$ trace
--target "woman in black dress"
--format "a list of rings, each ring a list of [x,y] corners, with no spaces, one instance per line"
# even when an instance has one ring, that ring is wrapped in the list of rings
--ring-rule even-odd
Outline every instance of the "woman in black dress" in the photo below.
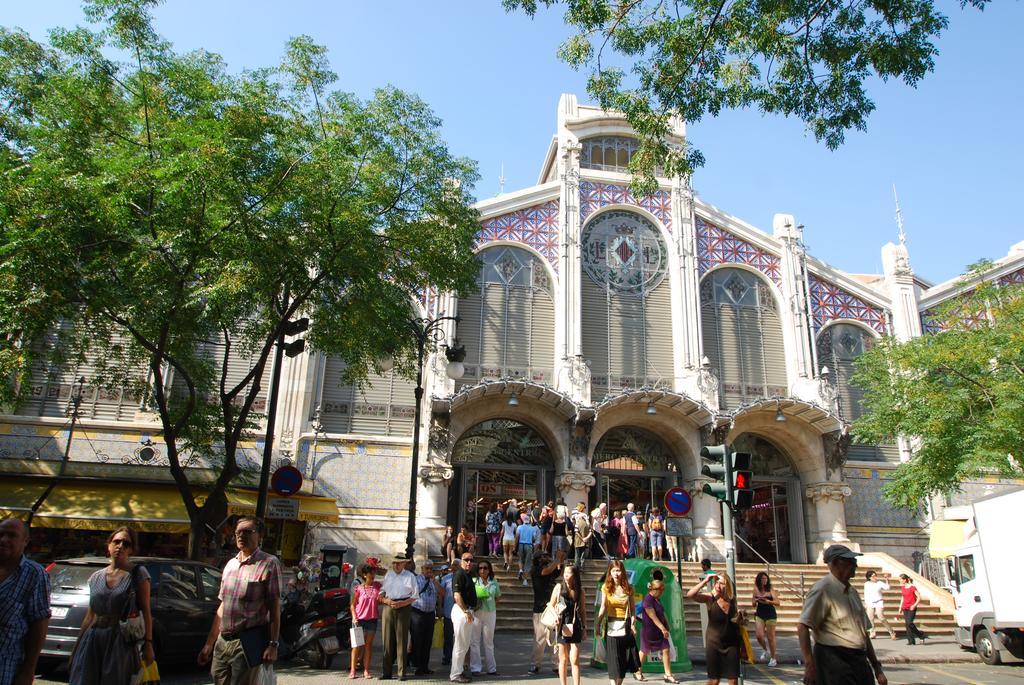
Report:
[[[570,564],[563,570],[561,587],[555,587],[555,603],[560,598],[565,607],[560,616],[556,631],[556,638],[559,663],[559,677],[561,685],[567,685],[567,672],[571,666],[573,685],[581,685],[580,666],[580,645],[586,632],[586,600],[582,585],[578,568]]]
[[[717,685],[722,677],[728,679],[729,685],[736,685],[739,673],[739,657],[740,637],[739,628],[736,622],[737,610],[732,581],[724,574],[706,576],[688,591],[687,598],[699,602],[708,604],[708,624],[706,638],[706,659],[708,675],[708,685]],[[705,586],[713,583],[713,588],[710,594],[701,591]]]

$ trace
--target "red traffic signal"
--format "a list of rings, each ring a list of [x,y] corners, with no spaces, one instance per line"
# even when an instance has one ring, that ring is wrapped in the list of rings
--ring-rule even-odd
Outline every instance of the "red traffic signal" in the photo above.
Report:
[[[752,472],[748,471],[739,471],[734,474],[734,487],[739,490],[742,489],[750,489],[752,486]]]

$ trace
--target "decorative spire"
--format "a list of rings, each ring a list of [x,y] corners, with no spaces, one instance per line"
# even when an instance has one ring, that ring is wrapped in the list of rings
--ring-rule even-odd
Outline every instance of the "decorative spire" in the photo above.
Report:
[[[895,217],[898,229],[898,237],[900,245],[904,247],[906,246],[906,234],[904,230],[904,226],[902,214],[897,196],[895,184],[893,184],[893,189],[896,211]]]
[[[502,161],[501,165],[501,169],[499,177],[499,195],[504,193],[504,187],[506,179],[504,175],[504,164]]]

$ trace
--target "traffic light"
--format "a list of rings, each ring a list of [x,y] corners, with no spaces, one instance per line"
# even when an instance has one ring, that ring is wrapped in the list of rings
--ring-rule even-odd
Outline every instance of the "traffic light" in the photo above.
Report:
[[[732,484],[729,475],[731,465],[729,448],[725,445],[703,447],[700,453],[701,457],[708,462],[704,464],[701,471],[702,475],[709,477],[719,482],[705,483],[702,490],[705,494],[712,495],[722,501],[729,501]]]
[[[732,454],[732,463],[731,474],[732,478],[731,503],[736,511],[752,508],[754,495],[752,484],[751,457],[749,453],[736,452]]]

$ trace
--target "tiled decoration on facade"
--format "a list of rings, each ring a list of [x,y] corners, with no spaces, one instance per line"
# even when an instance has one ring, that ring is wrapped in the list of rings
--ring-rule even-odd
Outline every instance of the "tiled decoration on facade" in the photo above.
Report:
[[[1024,284],[1024,268],[1022,268],[1003,276],[998,281],[999,285]]]
[[[660,220],[670,234],[672,230],[671,195],[668,191],[658,190],[654,194],[636,199],[627,186],[583,181],[580,185],[580,218],[582,223],[587,217],[602,207],[610,205],[630,205],[640,207],[650,212]]]
[[[855,522],[859,526],[906,528],[916,531],[924,525],[923,512],[893,507],[883,497],[882,488],[892,472],[887,470],[875,469],[852,469],[848,468],[843,470],[844,481],[850,486],[852,493],[844,502],[847,522]]]
[[[696,220],[699,269],[701,275],[719,264],[745,264],[759,270],[771,279],[777,285],[781,285],[780,257],[769,253],[709,222],[698,216]]]
[[[809,278],[811,307],[814,329],[819,330],[830,321],[837,319],[848,319],[862,322],[881,334],[886,332],[885,316],[883,310],[870,304],[837,286],[822,280],[812,274]]]
[[[481,229],[476,238],[476,242],[478,247],[490,242],[499,240],[519,242],[534,248],[545,257],[557,274],[558,268],[558,226],[559,200],[552,200],[545,203],[507,213],[484,220]]]
[[[315,476],[318,495],[335,498],[340,508],[367,508],[408,512],[408,490],[411,447],[404,445],[376,445],[359,442],[318,443],[316,451]]]
[[[418,293],[418,299],[425,312],[426,316],[429,318],[437,317],[440,300],[439,292],[435,286],[432,285],[421,289]]]
[[[123,465],[167,467],[169,463],[165,444],[158,440],[151,440],[154,436],[148,433],[123,433],[80,428],[72,434],[68,456],[70,461]],[[0,459],[11,459],[35,461],[61,461],[67,448],[68,431],[65,427],[55,428],[41,426],[10,424],[0,434]],[[208,462],[192,453],[181,453],[178,458],[184,467],[209,467]],[[239,460],[244,459],[244,448],[239,448]]]

